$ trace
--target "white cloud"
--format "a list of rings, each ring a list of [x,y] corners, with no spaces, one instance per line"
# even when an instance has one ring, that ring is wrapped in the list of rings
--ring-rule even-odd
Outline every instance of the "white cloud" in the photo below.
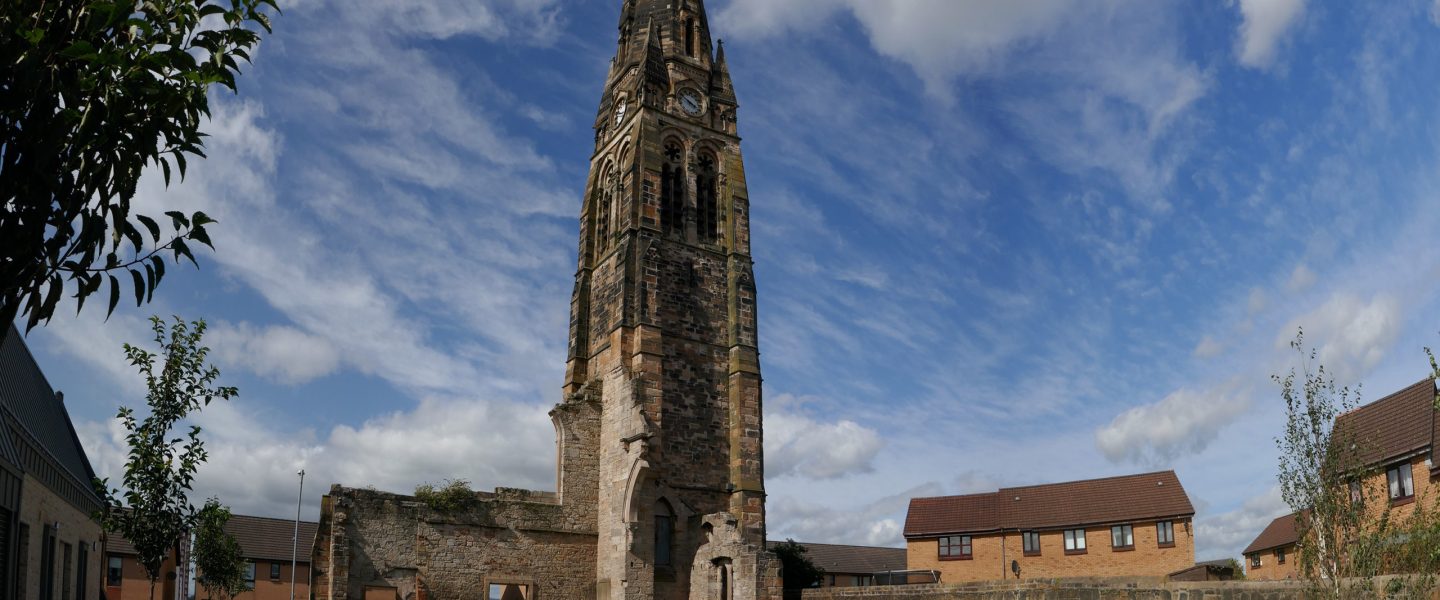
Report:
[[[333,482],[356,487],[369,487],[409,494],[417,484],[452,479],[467,479],[476,490],[499,486],[554,490],[554,433],[545,409],[502,402],[427,400],[413,411],[374,417],[358,427],[338,426],[319,439],[312,430],[283,434],[273,425],[285,419],[285,411],[259,409],[257,404],[242,398],[206,406],[191,420],[201,426],[209,458],[198,470],[192,502],[215,494],[238,513],[279,517],[294,513],[299,468],[306,469],[306,518],[315,518],[319,498]],[[110,478],[111,487],[119,485],[125,454],[124,432],[117,420],[78,423],[77,430],[100,477]]]
[[[1096,431],[1095,437],[1096,445],[1111,462],[1127,461],[1152,465],[1164,465],[1184,455],[1201,452],[1214,440],[1221,430],[1239,418],[1249,408],[1249,402],[1220,391],[1201,393],[1183,389],[1173,393],[1156,403],[1132,408],[1119,415],[1108,425]]]
[[[1306,291],[1315,284],[1318,278],[1314,272],[1305,264],[1301,264],[1296,267],[1286,284],[1286,289],[1292,293],[1300,293]]]
[[[1195,358],[1206,359],[1213,358],[1220,355],[1224,350],[1224,346],[1218,342],[1212,337],[1208,335],[1201,340],[1192,353]]]
[[[334,14],[350,27],[387,28],[386,33],[437,39],[444,39],[457,36],[475,36],[493,41],[503,39],[546,43],[558,34],[556,0],[432,0],[425,2],[395,2],[388,0],[296,0],[299,11],[315,11],[340,7]]]
[[[207,332],[206,343],[213,349],[213,353],[220,363],[244,368],[262,377],[285,384],[293,385],[307,382],[333,373],[339,366],[339,353],[327,339],[284,326],[257,327],[247,323],[234,324],[218,323]]]
[[[1273,486],[1262,495],[1247,499],[1239,509],[1213,516],[1201,516],[1196,519],[1196,559],[1209,560],[1240,557],[1240,552],[1275,518],[1291,512],[1290,508],[1283,500],[1278,486]]]
[[[1431,8],[1430,12],[1430,16],[1433,22],[1438,26],[1440,26],[1440,0],[1435,0]]]
[[[1317,361],[1326,367],[1342,384],[1356,382],[1378,365],[1402,333],[1404,306],[1394,296],[1384,293],[1377,294],[1368,300],[1348,292],[1340,292],[1316,309],[1289,322],[1280,331],[1275,342],[1277,348],[1286,348],[1300,328],[1304,328],[1306,345],[1315,348]]]
[[[813,479],[835,479],[849,475],[873,471],[873,461],[885,443],[876,431],[848,420],[826,423],[786,410],[787,406],[802,402],[787,395],[781,395],[771,404],[780,410],[767,411],[765,445],[767,475],[774,477],[798,476]]]
[[[902,524],[910,498],[941,495],[945,491],[937,483],[927,483],[855,508],[840,508],[787,496],[774,498],[767,503],[767,519],[773,539],[794,539],[800,542],[899,547],[904,545]]]
[[[842,6],[843,0],[734,0],[722,10],[713,13],[714,19],[721,24],[721,30],[737,36],[760,36],[777,34],[796,27],[819,25],[831,13]]]
[[[1302,17],[1305,7],[1305,0],[1239,0],[1239,8],[1243,18],[1236,47],[1237,57],[1242,65],[1253,68],[1267,68],[1273,64],[1283,39],[1287,33]]]

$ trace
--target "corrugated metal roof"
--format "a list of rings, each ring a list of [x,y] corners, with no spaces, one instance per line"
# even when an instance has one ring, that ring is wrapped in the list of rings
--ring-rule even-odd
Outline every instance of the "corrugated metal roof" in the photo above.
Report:
[[[1174,471],[1033,486],[1006,488],[990,494],[912,499],[904,533],[906,537],[967,533],[981,533],[1001,530],[1050,529],[1171,517],[1193,517],[1194,508]]]
[[[91,485],[95,475],[63,404],[38,366],[18,330],[11,323],[9,332],[0,348],[0,402],[15,419],[20,428],[29,434],[57,464],[98,502]]]
[[[906,569],[907,559],[907,550],[900,548],[893,548],[796,542],[806,548],[806,556],[814,565],[824,569],[829,574],[872,574],[890,571],[901,571]],[[767,543],[771,548],[783,542],[771,541]]]

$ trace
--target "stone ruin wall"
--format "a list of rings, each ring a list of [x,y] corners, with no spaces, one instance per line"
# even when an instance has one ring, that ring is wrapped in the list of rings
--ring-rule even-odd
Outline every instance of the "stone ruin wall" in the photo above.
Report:
[[[597,544],[596,525],[599,405],[590,393],[573,395],[552,412],[560,442],[560,493],[499,488],[493,493],[476,492],[472,506],[453,512],[441,512],[411,496],[335,485],[323,501],[320,531],[313,551],[312,599],[321,600],[483,600],[489,583],[514,583],[531,585],[536,598],[585,600],[593,598]]]

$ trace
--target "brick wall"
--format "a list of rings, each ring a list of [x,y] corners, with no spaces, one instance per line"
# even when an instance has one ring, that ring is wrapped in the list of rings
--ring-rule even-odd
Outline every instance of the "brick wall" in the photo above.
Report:
[[[24,558],[25,572],[17,574],[17,578],[23,578],[25,588],[20,595],[27,599],[39,597],[43,542],[46,529],[54,531],[56,539],[54,554],[54,575],[52,581],[55,599],[59,600],[68,588],[70,598],[75,598],[81,585],[78,579],[80,546],[85,546],[86,561],[84,591],[87,600],[101,595],[102,575],[101,559],[103,552],[99,550],[102,528],[86,514],[44,486],[38,479],[24,475],[19,521],[28,526],[28,539],[21,542],[28,551]],[[70,571],[67,578],[64,555],[68,548],[70,556]]]
[[[1017,532],[972,537],[972,558],[968,560],[941,560],[938,555],[938,538],[908,540],[907,568],[913,570],[936,570],[942,574],[941,581],[958,583],[1012,579],[1011,560],[1020,563],[1022,579],[1091,576],[1108,577],[1163,576],[1195,565],[1193,535],[1185,520],[1174,520],[1175,547],[1161,548],[1157,542],[1155,521],[1133,523],[1134,550],[1116,551],[1111,547],[1111,527],[1091,527],[1086,532],[1086,551],[1082,554],[1066,554],[1062,531],[1041,531],[1041,553],[1037,556],[1025,556],[1022,535]]]
[[[1261,580],[1274,580],[1299,579],[1299,563],[1300,559],[1297,548],[1292,544],[1284,547],[1266,550],[1258,553],[1260,561],[1260,567],[1254,566],[1253,558],[1254,554],[1244,557],[1247,578]],[[1280,561],[1280,552],[1283,552],[1285,560],[1283,565]]]

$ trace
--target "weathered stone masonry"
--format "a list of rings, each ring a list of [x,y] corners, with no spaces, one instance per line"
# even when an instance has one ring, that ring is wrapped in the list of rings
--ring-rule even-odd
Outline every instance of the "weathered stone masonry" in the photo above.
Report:
[[[561,451],[559,494],[503,490],[482,496],[475,510],[443,515],[408,497],[336,486],[326,498],[314,556],[314,596],[323,600],[482,599],[489,582],[525,584],[533,589],[531,600],[780,600],[779,561],[765,551],[762,401],[754,275],[750,253],[749,200],[736,124],[738,106],[722,48],[713,48],[703,0],[623,0],[620,35],[595,124],[596,143],[580,221],[580,244],[571,313],[564,402],[553,412]]]

